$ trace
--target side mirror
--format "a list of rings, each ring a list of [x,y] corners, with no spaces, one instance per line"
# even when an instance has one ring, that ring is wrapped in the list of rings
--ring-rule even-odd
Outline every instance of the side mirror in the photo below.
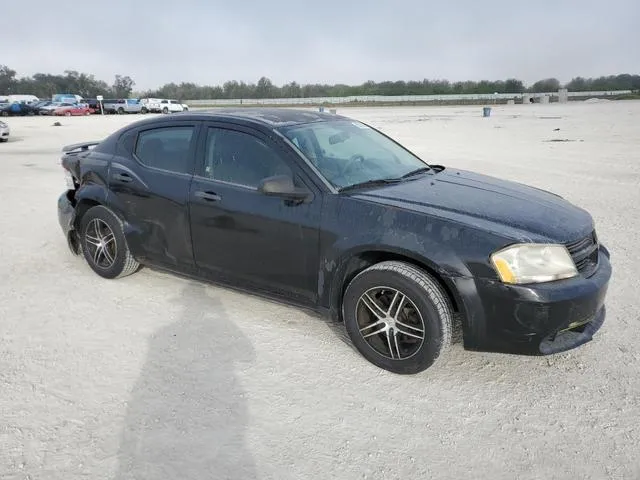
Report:
[[[311,193],[305,188],[299,188],[294,185],[292,178],[286,175],[278,175],[263,179],[258,186],[258,191],[264,195],[281,197],[293,200],[305,200],[310,197]]]

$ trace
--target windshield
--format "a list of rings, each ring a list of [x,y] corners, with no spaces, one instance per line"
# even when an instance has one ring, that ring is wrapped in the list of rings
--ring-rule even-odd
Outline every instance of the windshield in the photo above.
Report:
[[[380,180],[396,180],[413,171],[429,167],[426,163],[381,133],[359,122],[348,120],[338,120],[334,121],[313,123],[281,128],[280,130],[316,167],[326,180],[339,189],[362,183]]]

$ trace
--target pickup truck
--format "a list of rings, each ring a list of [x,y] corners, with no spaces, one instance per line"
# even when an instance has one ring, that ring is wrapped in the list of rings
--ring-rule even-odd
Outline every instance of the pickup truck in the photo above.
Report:
[[[154,113],[163,113],[165,114],[177,112],[188,111],[189,109],[188,105],[182,103],[177,100],[169,99],[147,98],[140,101],[144,105],[143,110],[145,110]]]
[[[145,113],[143,110],[143,104],[137,99],[106,99],[102,101],[103,105],[103,109],[105,113],[115,113],[119,114],[132,113]]]

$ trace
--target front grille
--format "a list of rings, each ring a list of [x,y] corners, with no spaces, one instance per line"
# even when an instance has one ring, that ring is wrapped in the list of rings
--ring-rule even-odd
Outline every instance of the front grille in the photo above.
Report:
[[[594,230],[590,235],[575,242],[565,244],[575,264],[578,271],[585,276],[589,276],[593,274],[597,268],[598,262],[599,246],[597,237]]]

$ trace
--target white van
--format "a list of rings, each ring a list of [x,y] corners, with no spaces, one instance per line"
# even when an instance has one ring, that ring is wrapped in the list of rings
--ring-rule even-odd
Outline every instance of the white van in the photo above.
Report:
[[[6,98],[8,99],[8,103],[14,103],[14,102],[30,104],[40,101],[39,98],[33,95],[8,95]]]

